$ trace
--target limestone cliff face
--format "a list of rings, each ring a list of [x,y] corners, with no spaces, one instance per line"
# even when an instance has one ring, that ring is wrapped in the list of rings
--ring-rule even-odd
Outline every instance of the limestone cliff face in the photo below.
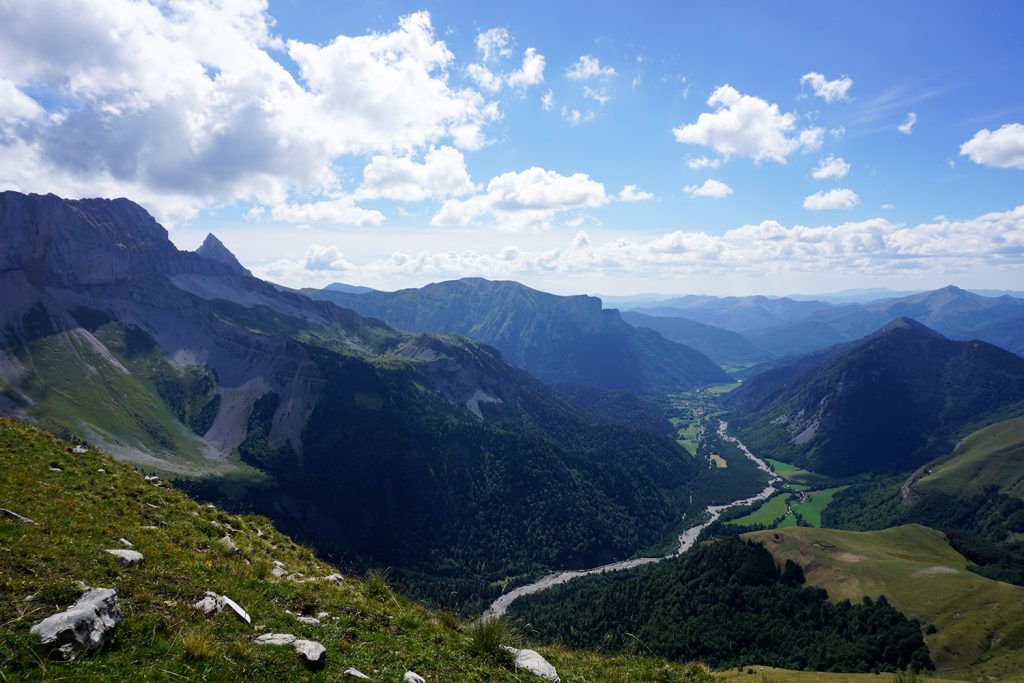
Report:
[[[142,207],[126,199],[92,199],[70,200],[51,195],[24,194],[9,191],[0,193],[0,272],[21,270],[33,281],[60,287],[114,284],[131,279],[180,273],[217,275],[238,274],[239,264],[224,263],[222,259],[203,258],[196,253],[178,251],[168,239],[167,231]]]

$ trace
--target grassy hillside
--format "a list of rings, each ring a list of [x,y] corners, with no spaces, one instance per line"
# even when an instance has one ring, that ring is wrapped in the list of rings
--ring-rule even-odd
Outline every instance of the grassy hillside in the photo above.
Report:
[[[89,681],[188,680],[225,681],[251,680],[310,681],[339,680],[347,667],[355,667],[379,681],[397,681],[408,668],[433,681],[529,681],[534,679],[485,654],[474,654],[466,627],[449,614],[427,610],[393,592],[382,575],[363,581],[347,578],[341,586],[320,581],[303,583],[272,576],[273,560],[307,577],[323,577],[336,571],[275,530],[264,517],[230,515],[196,503],[177,491],[149,483],[131,468],[93,450],[80,454],[70,452],[70,445],[36,429],[0,419],[0,504],[36,521],[31,525],[0,518],[0,680],[72,679]],[[117,589],[125,621],[106,650],[72,663],[53,663],[36,655],[28,630],[33,623],[72,604],[81,591],[76,582]],[[708,683],[713,680],[701,667],[677,665],[640,657],[606,657],[543,647],[566,683],[643,680]],[[327,668],[315,673],[305,670],[290,647],[255,646],[252,639],[261,632],[284,632],[319,641],[327,647]],[[251,614],[253,627],[225,613],[207,618],[191,607],[207,589],[230,596]],[[143,565],[122,570],[104,550],[117,547],[120,536],[129,539],[145,557]],[[303,625],[284,610],[302,614],[329,613],[320,628]],[[238,548],[232,551],[218,540],[228,534]]]
[[[824,588],[835,601],[885,595],[892,604],[906,614],[938,629],[925,637],[939,673],[954,678],[988,677],[992,680],[1020,680],[1024,672],[1024,588],[988,579],[967,570],[968,561],[951,547],[941,533],[920,525],[908,525],[880,531],[859,532],[806,528],[764,531],[743,536],[762,543],[780,563],[791,559],[803,567],[808,584]]]
[[[923,492],[934,491],[958,495],[965,493],[978,493],[987,487],[994,486],[1002,493],[1019,498],[1024,497],[1024,416],[1000,422],[972,433],[962,440],[951,455],[934,462],[924,467],[915,481],[914,488]]]

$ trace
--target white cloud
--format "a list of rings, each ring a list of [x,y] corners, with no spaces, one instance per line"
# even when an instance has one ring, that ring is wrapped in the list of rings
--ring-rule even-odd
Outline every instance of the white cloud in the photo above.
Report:
[[[476,223],[485,216],[490,216],[499,227],[515,230],[535,230],[547,227],[558,212],[575,209],[595,208],[606,205],[610,200],[602,184],[579,172],[566,177],[556,172],[537,167],[533,167],[521,172],[508,172],[491,179],[485,192],[464,200],[448,199],[431,221],[431,225],[465,225]]]
[[[40,117],[44,110],[32,98],[20,91],[12,81],[0,77],[0,122],[4,121],[29,120]]]
[[[675,231],[643,242],[621,237],[596,243],[581,231],[564,247],[528,250],[510,244],[490,254],[472,250],[422,251],[410,254],[401,251],[351,267],[338,250],[318,260],[340,264],[355,281],[397,278],[434,279],[469,276],[522,279],[558,274],[612,278],[625,276],[663,278],[679,275],[756,275],[761,277],[800,273],[836,275],[841,273],[861,277],[952,272],[977,266],[1024,267],[1024,205],[1008,210],[962,220],[940,218],[930,223],[903,225],[880,218],[822,226],[784,225],[772,219],[731,229],[719,235],[700,232]],[[263,276],[301,285],[310,275],[304,272],[303,261],[282,260],[254,270]]]
[[[595,116],[593,111],[582,112],[576,109],[570,109],[564,106],[561,108],[561,117],[572,127],[574,127],[594,120]]]
[[[808,153],[819,150],[823,144],[824,138],[824,129],[820,127],[814,127],[808,129],[802,130],[799,134],[797,139],[804,153]]]
[[[897,130],[904,135],[910,135],[914,126],[917,121],[917,116],[915,112],[910,112],[902,123],[897,126]]]
[[[700,114],[696,122],[672,129],[676,140],[683,143],[704,145],[712,148],[726,160],[733,156],[751,157],[756,162],[767,160],[785,163],[786,157],[804,145],[814,150],[821,145],[822,132],[819,127],[798,132],[798,137],[789,137],[796,129],[796,116],[790,113],[781,114],[777,105],[753,96],[743,95],[729,85],[725,85],[716,89],[706,102],[715,111]]]
[[[384,222],[384,216],[380,211],[364,209],[356,206],[351,196],[342,196],[333,199],[299,204],[284,204],[273,207],[269,216],[276,221],[295,223],[362,226],[379,225]]]
[[[400,18],[392,31],[339,37],[321,46],[274,36],[265,1],[147,0],[66,0],[57,2],[0,3],[0,64],[3,116],[16,116],[18,136],[0,135],[0,184],[73,196],[128,196],[142,202],[162,220],[173,223],[193,216],[204,207],[241,201],[281,206],[292,196],[330,195],[341,190],[335,162],[346,155],[405,154],[448,142],[469,150],[485,144],[484,126],[501,115],[496,105],[474,89],[453,87],[448,76],[455,57],[433,31],[429,14],[423,11]],[[18,94],[29,85],[52,103],[46,117]],[[298,70],[295,78],[275,57],[287,54]]]
[[[886,204],[882,204],[880,208],[886,210],[890,210],[895,208],[894,204],[888,203],[884,203]]]
[[[838,188],[827,191],[820,191],[806,197],[803,203],[804,208],[812,210],[849,209],[855,207],[859,202],[859,197],[852,190],[844,188]]]
[[[845,137],[846,132],[846,128],[842,125],[838,125],[829,130],[829,134],[836,139],[841,139]]]
[[[687,160],[687,166],[692,169],[718,168],[721,164],[721,160],[716,158],[710,158],[703,156],[698,158]]]
[[[521,67],[508,73],[495,73],[488,68],[481,64],[470,64],[466,69],[466,75],[475,82],[478,86],[491,93],[497,93],[506,86],[515,89],[521,89],[542,83],[544,79],[545,57],[537,53],[536,48],[530,47],[524,53]]]
[[[684,192],[688,193],[693,197],[701,197],[724,198],[732,194],[733,190],[729,186],[722,182],[714,179],[708,179],[701,185],[689,185],[683,188]]]
[[[812,172],[812,177],[818,180],[839,179],[845,177],[850,169],[850,164],[841,158],[832,155],[820,160],[818,165]]]
[[[995,131],[984,129],[980,130],[969,140],[960,147],[960,156],[967,156],[976,163],[1001,168],[1024,169],[1024,124],[1014,123],[1004,125]]]
[[[844,101],[848,99],[847,93],[853,83],[852,79],[845,75],[838,79],[830,81],[821,73],[811,72],[802,76],[800,80],[801,86],[810,85],[815,95],[824,99],[826,103],[831,103],[835,101]]]
[[[605,78],[613,76],[617,73],[614,68],[609,66],[602,67],[598,59],[588,55],[582,55],[573,65],[566,70],[565,75],[569,78],[575,80],[585,80],[593,78]]]
[[[593,100],[602,105],[613,99],[604,86],[599,89],[592,88],[589,86],[584,86],[583,91],[583,96]]]
[[[342,271],[351,270],[356,267],[346,259],[338,246],[313,244],[306,251],[303,262],[303,267],[309,271]]]
[[[554,96],[553,92],[550,88],[547,92],[545,92],[541,99],[541,104],[542,110],[548,112],[552,111],[554,104]]]
[[[647,201],[653,199],[654,197],[653,193],[639,190],[637,185],[633,184],[630,184],[623,187],[617,197],[618,200],[628,202],[634,202]]]
[[[476,46],[484,62],[497,60],[498,58],[510,56],[512,52],[509,46],[511,41],[510,33],[506,27],[495,27],[478,33],[476,40]]]
[[[444,198],[468,194],[476,190],[467,171],[463,154],[459,150],[446,146],[430,149],[424,157],[423,163],[419,163],[408,157],[374,156],[369,164],[363,169],[363,182],[355,194],[356,199],[373,198],[384,198],[402,201],[420,201],[432,198]]]

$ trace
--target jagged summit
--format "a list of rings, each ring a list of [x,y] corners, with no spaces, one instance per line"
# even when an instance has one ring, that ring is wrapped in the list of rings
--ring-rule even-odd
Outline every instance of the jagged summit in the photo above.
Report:
[[[209,233],[200,247],[196,249],[195,253],[205,258],[227,265],[240,274],[251,276],[252,274],[248,269],[244,268],[234,255],[213,233]]]

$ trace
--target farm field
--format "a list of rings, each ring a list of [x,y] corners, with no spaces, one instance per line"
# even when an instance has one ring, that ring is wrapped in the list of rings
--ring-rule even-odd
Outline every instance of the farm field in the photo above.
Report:
[[[769,527],[779,518],[787,514],[788,508],[788,500],[792,494],[788,492],[784,492],[776,495],[766,501],[758,508],[749,514],[739,518],[729,521],[727,524],[748,526],[758,524]]]

